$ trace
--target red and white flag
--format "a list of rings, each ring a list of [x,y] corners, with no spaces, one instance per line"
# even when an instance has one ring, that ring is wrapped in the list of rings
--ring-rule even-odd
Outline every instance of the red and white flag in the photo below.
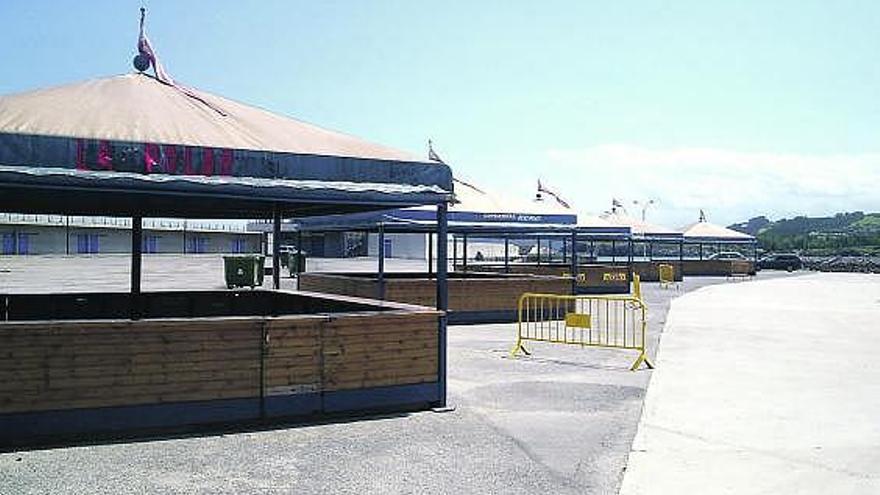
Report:
[[[170,85],[174,85],[173,79],[167,74],[148,38],[146,37],[144,27],[145,9],[141,7],[140,29],[137,47],[140,54],[148,58],[154,69],[155,75],[158,80]]]

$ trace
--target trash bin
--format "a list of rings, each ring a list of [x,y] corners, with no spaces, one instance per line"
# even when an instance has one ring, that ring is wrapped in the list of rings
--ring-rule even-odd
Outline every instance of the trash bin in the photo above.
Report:
[[[249,287],[254,288],[263,285],[264,273],[265,257],[261,255],[237,255],[233,256],[224,256],[225,278],[227,288],[231,289],[235,287]]]
[[[303,253],[292,252],[288,254],[288,259],[287,266],[289,270],[290,277],[294,277],[296,275],[300,273],[305,272],[306,262],[306,255]]]

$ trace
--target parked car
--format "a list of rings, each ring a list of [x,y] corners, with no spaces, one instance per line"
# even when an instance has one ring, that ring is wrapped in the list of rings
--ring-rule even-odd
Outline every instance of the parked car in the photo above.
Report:
[[[720,252],[712,255],[707,258],[710,260],[747,260],[748,258],[742,254],[738,252]]]
[[[758,263],[758,268],[763,269],[786,270],[790,272],[795,270],[799,270],[803,268],[803,262],[800,257],[794,254],[772,254],[760,259]]]

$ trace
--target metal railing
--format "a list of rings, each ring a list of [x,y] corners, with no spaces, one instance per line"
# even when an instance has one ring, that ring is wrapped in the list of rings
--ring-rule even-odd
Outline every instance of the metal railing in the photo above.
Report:
[[[628,295],[592,296],[525,293],[518,300],[518,318],[516,342],[509,354],[513,357],[520,352],[531,355],[524,345],[527,341],[630,350],[636,350],[640,353],[630,369],[636,371],[643,363],[649,368],[654,368],[646,353],[647,339],[647,306],[641,298],[638,280],[634,279],[634,294]]]

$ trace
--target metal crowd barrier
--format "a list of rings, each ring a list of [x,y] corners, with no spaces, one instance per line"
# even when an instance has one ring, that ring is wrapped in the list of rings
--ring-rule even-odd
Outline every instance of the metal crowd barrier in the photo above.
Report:
[[[630,368],[635,372],[643,363],[650,369],[655,368],[646,355],[647,307],[641,297],[639,282],[635,276],[633,294],[600,296],[582,295],[565,295],[530,293],[523,294],[518,300],[518,321],[516,342],[509,354],[513,357],[520,352],[531,355],[524,345],[525,341],[556,343],[582,346],[634,350],[639,351],[639,356]]]

